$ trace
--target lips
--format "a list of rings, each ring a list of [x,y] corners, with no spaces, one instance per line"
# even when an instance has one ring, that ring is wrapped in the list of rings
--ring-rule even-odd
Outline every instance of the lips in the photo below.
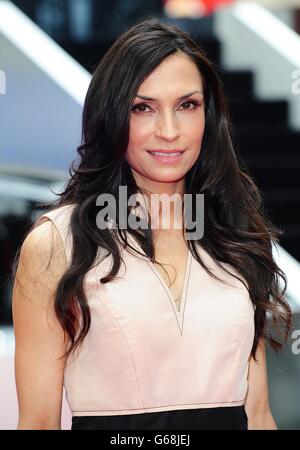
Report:
[[[182,153],[186,150],[178,149],[167,150],[161,149],[156,149],[154,150],[148,150],[147,152],[151,153],[155,152],[166,153],[164,154],[173,153],[178,153],[178,152]]]
[[[171,152],[170,151],[166,152],[167,151],[162,152],[158,151],[159,152],[154,151],[150,151],[148,152],[153,160],[160,164],[170,165],[174,165],[178,164],[181,160],[182,157],[183,151]]]

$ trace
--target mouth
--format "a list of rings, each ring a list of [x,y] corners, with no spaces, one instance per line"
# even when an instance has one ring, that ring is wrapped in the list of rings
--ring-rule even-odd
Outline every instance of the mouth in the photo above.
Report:
[[[147,152],[152,154],[164,156],[176,156],[179,154],[183,153],[185,150],[178,149],[166,150],[160,149],[156,149],[158,150],[148,150]]]
[[[169,164],[179,162],[185,150],[174,150],[166,151],[159,150],[155,151],[147,151],[156,161]]]

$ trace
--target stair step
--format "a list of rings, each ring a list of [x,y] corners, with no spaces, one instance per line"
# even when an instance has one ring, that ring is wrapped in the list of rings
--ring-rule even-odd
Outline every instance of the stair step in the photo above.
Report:
[[[243,157],[258,157],[263,156],[267,158],[281,158],[282,160],[290,158],[295,158],[300,155],[300,150],[298,141],[299,139],[298,137],[296,138],[292,136],[287,136],[286,140],[281,139],[276,142],[275,139],[268,141],[267,139],[256,142],[253,138],[253,140],[247,140],[246,138],[240,139],[237,149],[238,153]],[[281,143],[285,145],[280,145]]]
[[[243,101],[235,100],[228,101],[231,114],[232,120],[235,126],[241,126],[241,124],[246,124],[250,123],[255,124],[272,124],[274,125],[287,123],[288,117],[288,102],[285,100],[259,100],[252,99]]]
[[[264,199],[268,202],[273,203],[277,203],[288,202],[292,203],[296,202],[300,202],[300,187],[297,189],[285,189],[281,188],[277,189],[266,189],[263,194]]]
[[[265,209],[268,213],[271,220],[276,224],[281,224],[290,225],[298,222],[299,220],[300,188],[296,189],[285,189],[281,188],[275,189],[266,189],[261,192]],[[299,228],[300,230],[300,223]]]
[[[220,70],[219,75],[222,81],[226,97],[230,101],[245,99],[250,99],[254,97],[254,93],[253,72],[251,71],[242,70],[238,71]]]
[[[270,202],[265,202],[265,208],[270,218],[275,224],[280,225],[283,223],[285,224],[289,224],[299,221],[299,202],[290,202],[286,200],[286,202],[278,202],[274,203]],[[300,223],[298,224],[299,228],[300,228]]]
[[[283,169],[287,169],[298,167],[300,175],[300,150],[297,154],[288,152],[284,154],[272,154],[268,155],[264,154],[260,155],[256,154],[253,155],[249,154],[243,156],[243,160],[245,161],[247,165],[255,170],[256,168],[261,169],[266,169],[266,174],[268,170],[273,170],[279,168]]]
[[[255,154],[272,156],[276,154],[277,156],[288,157],[292,155],[300,155],[300,131],[291,131],[285,126],[276,125],[276,127],[262,127],[248,126],[244,128],[240,127],[236,127],[236,135],[238,139],[239,151],[242,155],[250,155]]]
[[[248,165],[248,172],[254,179],[257,183],[259,188],[263,190],[266,189],[272,189],[281,187],[284,188],[299,188],[300,184],[300,169],[299,165],[292,167],[284,168],[278,167],[274,167],[270,164],[270,168],[259,168],[257,167],[253,168]]]
[[[278,136],[285,133],[289,133],[292,131],[289,127],[287,123],[282,123],[275,126],[271,123],[252,123],[250,122],[246,124],[237,124],[236,128],[238,132],[248,137],[259,135],[259,137],[267,136],[271,136],[275,135]]]

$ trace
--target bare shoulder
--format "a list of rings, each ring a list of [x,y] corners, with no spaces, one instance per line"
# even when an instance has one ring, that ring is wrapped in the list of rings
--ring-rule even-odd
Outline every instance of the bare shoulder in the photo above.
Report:
[[[24,241],[22,246],[21,253],[23,258],[36,257],[37,255],[48,256],[55,251],[57,256],[59,253],[63,253],[64,246],[58,231],[53,222],[47,218],[43,218],[37,222],[35,226],[27,236]]]
[[[58,231],[53,223],[46,218],[42,218],[30,232],[24,240],[20,252],[17,271],[16,274],[15,285],[21,285],[23,290],[23,295],[26,296],[26,290],[30,295],[31,299],[40,301],[47,298],[46,294],[53,294],[59,280],[67,268],[67,263],[64,249],[64,245]]]

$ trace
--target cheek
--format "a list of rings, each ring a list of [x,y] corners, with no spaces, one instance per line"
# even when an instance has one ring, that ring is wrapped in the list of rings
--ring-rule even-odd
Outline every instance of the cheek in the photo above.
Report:
[[[142,150],[147,148],[147,138],[148,134],[145,126],[141,126],[141,124],[138,124],[136,121],[130,123],[129,136],[129,140],[127,150],[125,156],[127,160],[131,165],[135,165],[143,158],[143,154]]]
[[[129,144],[133,147],[138,144],[139,145],[144,142],[153,128],[150,120],[136,119],[131,119],[130,123],[129,136]]]
[[[204,115],[200,117],[194,118],[187,122],[185,128],[185,136],[187,137],[187,141],[190,148],[190,164],[193,165],[198,158],[201,151],[202,143],[205,127],[205,119]]]
[[[190,127],[188,133],[190,140],[190,145],[194,147],[195,148],[197,148],[198,152],[200,151],[204,133],[205,125],[205,119],[201,121],[193,124],[191,122]]]
[[[205,125],[205,119],[204,114],[199,115],[192,117],[184,122],[185,132],[185,134],[190,137],[189,138],[191,142],[197,142],[199,143],[202,139],[204,131]]]

